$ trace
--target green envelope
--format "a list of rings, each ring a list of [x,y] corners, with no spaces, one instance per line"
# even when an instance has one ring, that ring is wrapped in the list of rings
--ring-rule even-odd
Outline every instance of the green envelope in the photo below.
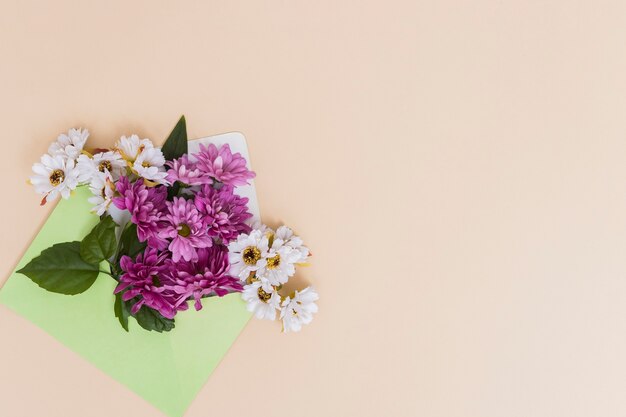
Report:
[[[195,311],[191,305],[189,309],[176,315],[176,326],[172,331],[164,333],[149,332],[139,327],[134,319],[129,319],[129,333],[123,330],[113,312],[115,280],[101,273],[92,287],[82,294],[71,296],[52,293],[40,288],[26,276],[13,272],[0,292],[0,302],[37,325],[71,349],[129,388],[169,416],[178,417],[182,415],[246,324],[251,316],[239,294],[231,294],[222,298],[214,297],[203,300],[203,310]],[[87,201],[90,192],[83,186],[68,200],[60,201],[18,264],[16,270],[21,268],[47,248],[55,243],[82,239],[98,221],[98,217],[90,212],[91,205]],[[209,139],[213,143],[228,142],[234,151],[246,144],[242,134],[226,134]],[[257,199],[251,200],[251,210],[258,216]],[[250,186],[246,193],[254,192],[254,187]]]

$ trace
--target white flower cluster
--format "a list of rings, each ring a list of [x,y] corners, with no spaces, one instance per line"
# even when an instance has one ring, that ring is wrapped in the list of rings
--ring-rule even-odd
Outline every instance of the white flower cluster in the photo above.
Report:
[[[71,191],[82,185],[88,185],[93,195],[88,201],[94,205],[92,210],[101,216],[108,210],[115,191],[115,183],[121,175],[135,174],[155,183],[166,184],[165,159],[160,149],[155,147],[149,139],[141,139],[136,135],[122,136],[113,149],[93,154],[93,155],[83,149],[90,133],[85,129],[71,129],[66,133],[59,135],[56,141],[49,146],[48,153],[42,156],[40,162],[34,164],[30,182],[34,185],[36,192],[44,195],[42,204],[55,199],[59,194],[64,198],[69,198]]]
[[[229,244],[229,259],[231,266],[230,273],[245,282],[242,298],[246,301],[248,310],[254,313],[257,318],[262,319],[275,320],[278,310],[282,319],[284,332],[301,330],[302,325],[310,323],[318,309],[316,302],[319,297],[316,291],[311,287],[295,292],[291,296],[283,297],[278,293],[282,287],[295,273],[295,266],[306,262],[309,255],[309,249],[303,245],[302,239],[295,235],[291,229],[285,226],[281,226],[275,231],[265,226],[261,225],[248,234],[241,234],[237,240]]]

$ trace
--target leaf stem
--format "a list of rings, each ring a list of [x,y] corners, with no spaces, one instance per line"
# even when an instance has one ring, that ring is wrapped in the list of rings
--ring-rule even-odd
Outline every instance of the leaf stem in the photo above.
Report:
[[[113,278],[115,278],[110,272],[100,269],[99,272],[102,273],[106,274]]]

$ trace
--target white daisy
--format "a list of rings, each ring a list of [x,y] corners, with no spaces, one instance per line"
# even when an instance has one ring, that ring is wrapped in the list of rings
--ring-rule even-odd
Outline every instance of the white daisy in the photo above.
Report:
[[[116,143],[115,148],[121,155],[124,159],[132,163],[135,161],[135,160],[144,149],[149,149],[155,147],[149,139],[141,139],[136,135],[131,135],[130,137],[122,136],[118,142]]]
[[[228,246],[229,251],[230,275],[237,276],[244,281],[249,277],[250,272],[254,272],[265,266],[266,259],[262,257],[263,253],[267,252],[269,243],[268,237],[259,230],[253,230],[249,235],[245,234],[240,234],[236,240],[231,242]]]
[[[291,247],[295,250],[294,257],[297,253],[298,256],[294,263],[301,263],[306,261],[309,255],[309,249],[303,245],[303,240],[299,237],[294,235],[293,231],[289,227],[285,226],[280,226],[277,230],[275,234],[275,238],[283,241],[285,246]]]
[[[260,280],[266,280],[272,285],[279,285],[287,282],[289,278],[295,274],[295,261],[300,258],[300,254],[292,248],[285,245],[283,241],[274,236],[272,244],[268,249],[262,252],[261,256],[265,261],[259,268],[256,275]]]
[[[257,319],[262,319],[275,320],[276,316],[276,312],[280,307],[281,297],[271,285],[258,281],[256,281],[251,284],[245,285],[242,294],[243,300],[247,302],[247,310],[253,313]]]
[[[87,200],[94,206],[91,211],[95,212],[99,217],[108,210],[115,192],[115,186],[113,178],[111,174],[107,169],[103,172],[96,171],[89,186],[91,191],[94,195]]]
[[[302,325],[311,323],[314,314],[318,311],[318,307],[315,303],[320,297],[312,287],[308,287],[301,291],[296,291],[293,298],[287,297],[283,300],[280,316],[283,322],[283,332],[296,332],[301,330]]]
[[[65,159],[76,159],[81,153],[89,134],[88,129],[77,129],[71,128],[67,134],[63,133],[58,136],[57,141],[50,145],[48,151],[53,156],[61,156]]]
[[[167,174],[164,167],[165,161],[164,155],[160,149],[151,147],[153,148],[146,148],[141,151],[135,160],[132,168],[137,174],[145,179],[162,184],[167,184],[166,178]]]
[[[72,158],[66,160],[64,156],[60,155],[53,156],[46,154],[41,157],[41,162],[34,164],[32,169],[35,175],[30,177],[30,181],[33,185],[37,193],[44,194],[46,202],[55,199],[59,194],[64,198],[69,198],[71,191],[75,189],[78,185],[78,173],[75,167],[75,162]]]
[[[88,183],[99,173],[107,171],[111,174],[113,180],[117,180],[125,171],[126,163],[117,151],[108,151],[95,154],[91,158],[87,155],[79,155],[77,163],[77,169],[79,174],[78,178],[80,182]]]

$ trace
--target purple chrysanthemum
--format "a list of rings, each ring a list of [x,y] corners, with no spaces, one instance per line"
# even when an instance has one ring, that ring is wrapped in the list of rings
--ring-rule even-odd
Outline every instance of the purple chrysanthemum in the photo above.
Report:
[[[159,237],[165,239],[171,239],[169,245],[169,249],[172,253],[172,258],[174,262],[178,262],[181,258],[186,261],[197,260],[197,249],[210,247],[212,244],[212,238],[208,235],[206,226],[201,215],[194,205],[193,201],[185,199],[181,197],[174,197],[172,202],[166,202],[167,212],[161,217],[162,223],[159,232]]]
[[[157,233],[159,229],[158,224],[160,219],[161,213],[165,206],[165,202],[167,195],[167,191],[166,187],[148,187],[140,180],[131,183],[127,176],[121,176],[116,185],[117,192],[121,195],[112,199],[113,204],[118,208],[128,210],[131,214],[131,221],[137,225],[137,231],[138,239],[143,242],[147,240],[149,245],[163,250],[166,246],[166,242],[159,238]]]
[[[138,301],[132,306],[131,313],[136,314],[143,305],[157,311],[166,318],[173,319],[177,311],[187,308],[183,305],[175,305],[178,296],[168,284],[169,274],[164,274],[168,269],[164,262],[168,255],[167,251],[160,253],[155,249],[148,247],[143,254],[139,254],[135,260],[127,256],[123,256],[120,261],[120,266],[124,272],[120,277],[120,281],[114,292],[119,293],[123,291],[122,298],[125,302],[139,296]]]
[[[171,185],[176,181],[189,185],[195,185],[210,184],[213,180],[197,167],[195,162],[191,162],[186,154],[172,161],[168,161],[166,164],[169,168],[167,172],[167,180]]]
[[[210,177],[222,183],[236,186],[248,184],[248,180],[255,177],[255,173],[247,169],[246,164],[246,160],[238,153],[232,154],[228,144],[223,145],[218,149],[213,143],[206,147],[200,144],[200,152],[195,154],[197,161],[197,167]]]
[[[203,216],[205,222],[209,228],[208,232],[210,236],[220,238],[222,243],[226,244],[233,240],[241,233],[249,233],[252,229],[244,222],[253,216],[247,209],[248,198],[241,197],[233,193],[233,187],[224,185],[218,190],[210,186],[205,185],[195,196],[194,201],[195,206]]]
[[[198,257],[196,261],[175,263],[169,261],[169,279],[172,283],[171,288],[177,295],[176,307],[184,305],[186,300],[192,297],[195,301],[195,309],[199,311],[202,307],[201,298],[214,293],[221,297],[231,292],[240,292],[243,288],[240,280],[227,274],[229,268],[227,247],[220,245],[216,245],[207,249],[201,249],[197,250]]]

